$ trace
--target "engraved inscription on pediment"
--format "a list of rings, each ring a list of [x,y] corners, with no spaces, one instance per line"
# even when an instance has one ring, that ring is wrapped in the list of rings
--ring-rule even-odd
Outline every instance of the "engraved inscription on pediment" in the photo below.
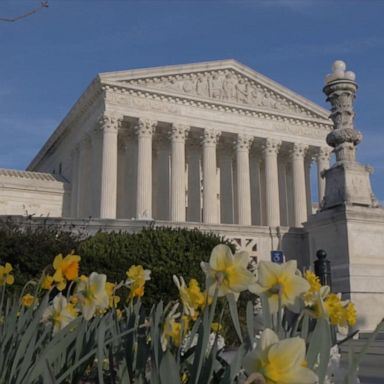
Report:
[[[222,102],[227,102],[239,104],[293,114],[302,116],[318,118],[320,116],[297,104],[289,99],[245,76],[231,69],[181,74],[170,76],[165,76],[151,77],[126,81],[125,82],[131,84],[171,92],[192,96],[211,99]]]

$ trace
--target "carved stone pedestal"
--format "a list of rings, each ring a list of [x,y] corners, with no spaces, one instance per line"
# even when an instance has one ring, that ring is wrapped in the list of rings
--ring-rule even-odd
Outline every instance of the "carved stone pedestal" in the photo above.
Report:
[[[326,180],[326,187],[324,199],[321,203],[321,209],[328,209],[340,205],[356,205],[370,207],[377,207],[378,204],[372,193],[370,182],[370,174],[372,171],[371,167],[361,165],[357,162],[343,162],[335,165],[329,169],[324,171],[323,174]]]
[[[303,227],[308,234],[309,252],[312,258],[310,264],[312,265],[315,258],[316,250],[325,249],[331,262],[333,292],[341,292],[344,299],[350,299],[356,306],[358,314],[358,322],[355,328],[366,331],[372,331],[380,320],[384,317],[384,209],[345,205],[322,211],[310,217]]]

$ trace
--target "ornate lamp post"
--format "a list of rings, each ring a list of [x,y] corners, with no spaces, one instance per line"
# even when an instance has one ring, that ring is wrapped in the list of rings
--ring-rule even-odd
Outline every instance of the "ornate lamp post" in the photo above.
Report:
[[[326,187],[324,200],[321,205],[321,209],[328,209],[340,205],[355,205],[376,207],[378,204],[372,193],[369,176],[372,171],[371,167],[361,165],[356,160],[356,146],[362,141],[362,135],[354,126],[354,119],[353,102],[356,96],[356,92],[358,87],[355,81],[356,75],[350,71],[346,71],[346,64],[342,61],[335,61],[332,67],[333,72],[325,77],[326,84],[323,90],[327,97],[327,101],[331,103],[331,113],[330,117],[334,123],[334,127],[333,131],[329,133],[326,139],[328,145],[334,148],[334,152],[336,157],[336,162],[330,169],[323,171],[323,176],[326,180]]]

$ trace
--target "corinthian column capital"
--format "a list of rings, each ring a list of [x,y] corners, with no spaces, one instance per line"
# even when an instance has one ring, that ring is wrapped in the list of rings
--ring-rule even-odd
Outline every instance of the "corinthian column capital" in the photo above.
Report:
[[[329,161],[330,156],[332,151],[331,148],[327,147],[319,147],[318,151],[316,155],[316,158],[321,161]]]
[[[296,158],[297,159],[304,159],[308,149],[308,146],[304,144],[300,143],[294,143],[290,153],[292,159]]]
[[[107,131],[117,131],[118,129],[121,125],[122,120],[119,116],[112,114],[108,113],[104,113],[99,117],[98,122],[98,127],[100,130]]]
[[[281,145],[281,141],[276,139],[266,139],[262,147],[262,148],[264,155],[277,155],[279,151]]]
[[[215,129],[205,129],[202,137],[202,141],[203,145],[216,145],[219,138],[221,134],[221,132]]]
[[[172,125],[170,133],[170,137],[172,141],[177,141],[184,142],[189,132],[190,128],[188,125],[182,124],[176,124],[172,124]]]
[[[242,134],[238,134],[237,139],[235,143],[236,150],[241,150],[248,151],[254,139],[254,137],[250,135]]]
[[[157,121],[148,119],[139,119],[137,123],[134,128],[136,133],[139,137],[151,137],[153,134],[155,130],[157,125]]]

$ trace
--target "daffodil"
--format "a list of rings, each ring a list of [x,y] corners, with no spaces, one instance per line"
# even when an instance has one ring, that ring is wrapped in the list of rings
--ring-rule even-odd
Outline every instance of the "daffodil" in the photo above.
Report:
[[[318,317],[325,316],[329,318],[331,325],[337,326],[339,332],[342,334],[347,335],[349,327],[355,325],[357,316],[356,310],[354,304],[350,302],[343,302],[341,299],[341,294],[330,293],[324,300],[318,303],[315,307],[315,313]]]
[[[318,277],[312,271],[307,271],[304,275],[305,279],[309,282],[310,286],[309,290],[304,295],[304,303],[316,318],[324,317],[329,319],[331,325],[337,326],[340,333],[345,334],[348,332],[348,328],[356,324],[356,310],[354,304],[350,302],[343,302],[341,299],[341,294],[330,293],[330,287],[321,285]]]
[[[163,329],[161,337],[161,342],[162,350],[165,352],[171,339],[174,345],[179,346],[181,342],[181,324],[177,320],[180,316],[180,312],[177,312],[178,304],[175,304],[167,315],[164,322]]]
[[[49,290],[53,286],[53,282],[54,282],[53,276],[47,275],[45,275],[42,280],[41,284],[41,288],[44,289]]]
[[[258,379],[257,383],[274,384],[316,384],[318,379],[314,372],[306,367],[305,353],[306,353],[304,339],[296,337],[283,340],[279,340],[277,335],[270,329],[265,329],[262,334],[257,348],[245,357],[243,366],[248,374],[249,378],[246,383],[251,383]]]
[[[146,281],[150,280],[151,271],[145,269],[140,265],[132,265],[126,273],[127,277],[126,284],[130,289],[130,293],[129,297],[132,299],[135,297],[142,297],[144,294],[144,287]]]
[[[106,282],[105,288],[108,295],[109,301],[109,307],[114,308],[116,308],[118,303],[120,302],[120,298],[117,294],[116,296],[115,293],[116,284],[110,282]]]
[[[164,352],[167,349],[171,341],[176,347],[180,346],[184,335],[188,332],[189,328],[189,316],[182,316],[177,310],[180,304],[176,303],[169,312],[166,317],[164,321],[163,329],[161,337],[161,345]]]
[[[21,299],[21,305],[28,308],[32,306],[32,304],[36,301],[37,303],[37,299],[32,295],[28,293],[24,295],[23,295]]]
[[[279,306],[279,297],[282,305],[287,306],[291,311],[298,312],[300,308],[300,299],[302,295],[310,289],[310,285],[307,280],[301,277],[297,269],[297,263],[294,259],[285,263],[280,264],[264,261],[260,261],[258,265],[258,278],[256,284],[250,287],[251,292],[261,295],[265,295],[268,300],[270,312],[272,313],[277,313]]]
[[[317,295],[320,291],[321,287],[321,284],[318,276],[314,275],[316,274],[309,270],[307,270],[304,274],[304,278],[309,282],[310,288],[305,292],[303,297],[305,305],[309,306],[313,305],[315,301],[316,301]]]
[[[57,284],[57,288],[62,291],[66,286],[66,281],[71,281],[77,279],[79,271],[80,256],[72,254],[67,255],[63,258],[62,254],[58,254],[54,259],[53,266],[55,270],[53,277],[53,281]]]
[[[202,262],[201,267],[206,275],[206,285],[209,295],[213,296],[216,289],[218,290],[218,297],[230,294],[234,294],[236,300],[241,292],[248,289],[255,281],[255,277],[247,268],[249,261],[249,256],[247,252],[240,252],[233,255],[230,248],[226,245],[219,243],[212,251],[209,262],[210,263]]]
[[[8,285],[12,285],[14,282],[14,277],[11,273],[13,269],[12,265],[9,263],[5,263],[5,265],[4,266],[0,265],[0,286]]]
[[[196,279],[191,279],[188,286],[186,284],[183,277],[178,278],[174,274],[173,279],[179,291],[181,301],[183,305],[184,313],[194,319],[198,316],[199,308],[203,307],[206,301],[206,297],[203,292],[201,292],[199,284]]]
[[[43,314],[42,321],[46,323],[51,322],[53,326],[53,332],[54,334],[61,330],[65,327],[73,320],[77,317],[77,311],[71,303],[68,303],[66,298],[60,293],[53,299],[52,304],[45,310]]]
[[[99,274],[95,272],[92,272],[88,279],[79,279],[76,289],[76,294],[83,316],[86,320],[90,320],[94,315],[96,311],[102,311],[108,307],[109,303],[109,298],[106,289],[106,274]]]

